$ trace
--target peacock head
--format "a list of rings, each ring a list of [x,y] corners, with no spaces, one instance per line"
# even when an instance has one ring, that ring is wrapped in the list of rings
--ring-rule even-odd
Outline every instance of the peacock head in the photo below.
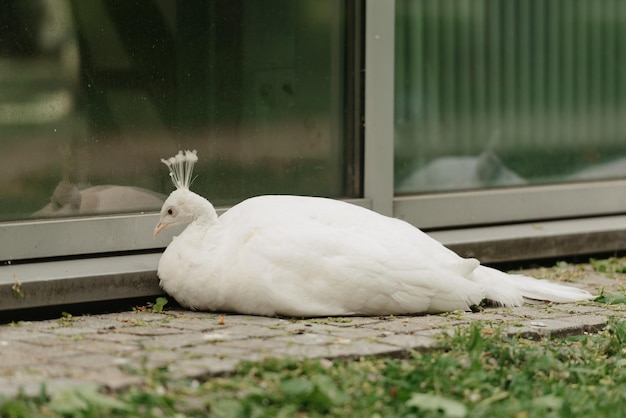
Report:
[[[217,218],[214,208],[206,199],[189,190],[192,179],[193,166],[198,159],[195,149],[194,151],[180,151],[177,155],[166,160],[160,160],[169,167],[171,180],[177,189],[171,193],[164,203],[161,210],[159,221],[154,230],[153,239],[161,232],[170,226],[180,224],[187,224],[201,219],[211,221]]]

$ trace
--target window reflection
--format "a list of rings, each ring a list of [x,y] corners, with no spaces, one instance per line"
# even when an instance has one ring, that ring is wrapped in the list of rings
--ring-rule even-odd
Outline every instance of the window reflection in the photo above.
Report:
[[[159,160],[183,148],[197,149],[200,158],[193,190],[210,198],[215,205],[231,204],[252,195],[268,193],[310,194],[337,197],[345,196],[344,129],[344,3],[333,0],[208,1],[200,0],[93,0],[1,0],[0,26],[4,35],[0,41],[0,130],[4,147],[0,157],[0,220],[121,212],[159,210],[163,195],[171,191],[171,183]]]
[[[501,186],[514,186],[527,184],[526,180],[505,166],[503,162],[493,152],[487,151],[477,156],[448,156],[436,158],[410,173],[396,187],[396,192],[403,193],[409,193],[419,191],[427,191],[431,190],[442,191],[468,189],[476,189]]]
[[[609,0],[588,0],[460,1],[398,0],[396,4],[396,102],[395,106],[396,188],[397,193],[430,192],[550,183],[626,178],[626,148],[624,144],[626,91],[625,61],[626,3]]]
[[[167,196],[145,189],[127,186],[105,185],[88,187],[81,189],[76,185],[66,181],[61,181],[55,189],[49,203],[33,215],[37,217],[105,213],[132,211],[143,211],[161,207]]]

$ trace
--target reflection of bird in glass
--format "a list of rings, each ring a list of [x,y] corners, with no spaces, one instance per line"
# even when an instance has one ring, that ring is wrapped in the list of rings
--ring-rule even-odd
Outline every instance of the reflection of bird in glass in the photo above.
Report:
[[[159,194],[146,189],[127,186],[107,185],[93,186],[80,190],[76,185],[64,180],[57,185],[48,205],[36,212],[34,216],[54,216],[97,213],[132,212],[158,209],[162,205],[165,196]]]
[[[477,260],[462,258],[408,223],[347,203],[330,199],[298,196],[262,196],[249,199],[235,206],[219,217],[210,202],[189,190],[192,168],[197,159],[195,152],[188,151],[164,161],[177,188],[164,202],[154,236],[173,224],[189,224],[183,232],[171,242],[160,259],[158,270],[161,286],[181,304],[194,309],[231,311],[248,314],[299,316],[412,314],[416,313],[466,310],[486,299],[508,306],[518,306],[527,298],[564,302],[589,299],[591,295],[583,290],[519,275],[511,275],[480,265]]]
[[[406,176],[397,186],[395,191],[399,193],[407,193],[425,191],[438,191],[472,189],[488,187],[513,186],[526,185],[527,181],[504,165],[498,156],[489,150],[476,157],[472,156],[448,156],[435,159]]]
[[[82,198],[81,194],[75,185],[66,181],[61,181],[57,186],[50,200],[50,204],[48,205],[54,212],[58,212],[60,214],[68,214],[77,213],[80,209]]]

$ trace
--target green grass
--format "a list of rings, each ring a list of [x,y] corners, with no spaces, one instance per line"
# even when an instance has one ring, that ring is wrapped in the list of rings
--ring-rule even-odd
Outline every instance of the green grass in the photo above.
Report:
[[[416,352],[406,359],[364,358],[353,360],[297,360],[276,359],[241,365],[234,376],[213,378],[206,382],[170,380],[166,368],[146,373],[145,385],[111,395],[103,395],[90,386],[61,393],[50,398],[43,387],[40,397],[33,398],[0,399],[0,417],[113,417],[207,416],[220,417],[261,417],[265,416],[298,417],[442,417],[561,417],[579,416],[620,417],[626,415],[626,323],[614,319],[600,334],[536,341],[504,336],[498,328],[477,324],[458,330],[451,336],[442,336],[440,349],[422,353]]]

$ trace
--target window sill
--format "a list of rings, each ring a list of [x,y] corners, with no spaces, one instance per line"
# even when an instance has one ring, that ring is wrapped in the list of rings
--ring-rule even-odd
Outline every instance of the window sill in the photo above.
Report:
[[[70,260],[52,261],[0,266],[0,311],[90,302],[113,300],[157,295],[163,293],[158,284],[156,273],[160,253],[104,257]]]
[[[156,273],[160,253],[103,257],[73,260],[52,261],[0,266],[0,311],[50,306],[153,296],[161,294]],[[522,224],[458,229],[432,232],[432,236],[463,256],[476,257],[487,263],[492,263],[621,251],[626,248],[626,215],[612,216]],[[23,297],[19,295],[17,282]]]
[[[524,260],[532,260],[616,252],[626,250],[626,215],[619,215],[528,223],[435,231],[428,233],[434,238],[464,257],[476,257],[484,263],[497,263]]]

